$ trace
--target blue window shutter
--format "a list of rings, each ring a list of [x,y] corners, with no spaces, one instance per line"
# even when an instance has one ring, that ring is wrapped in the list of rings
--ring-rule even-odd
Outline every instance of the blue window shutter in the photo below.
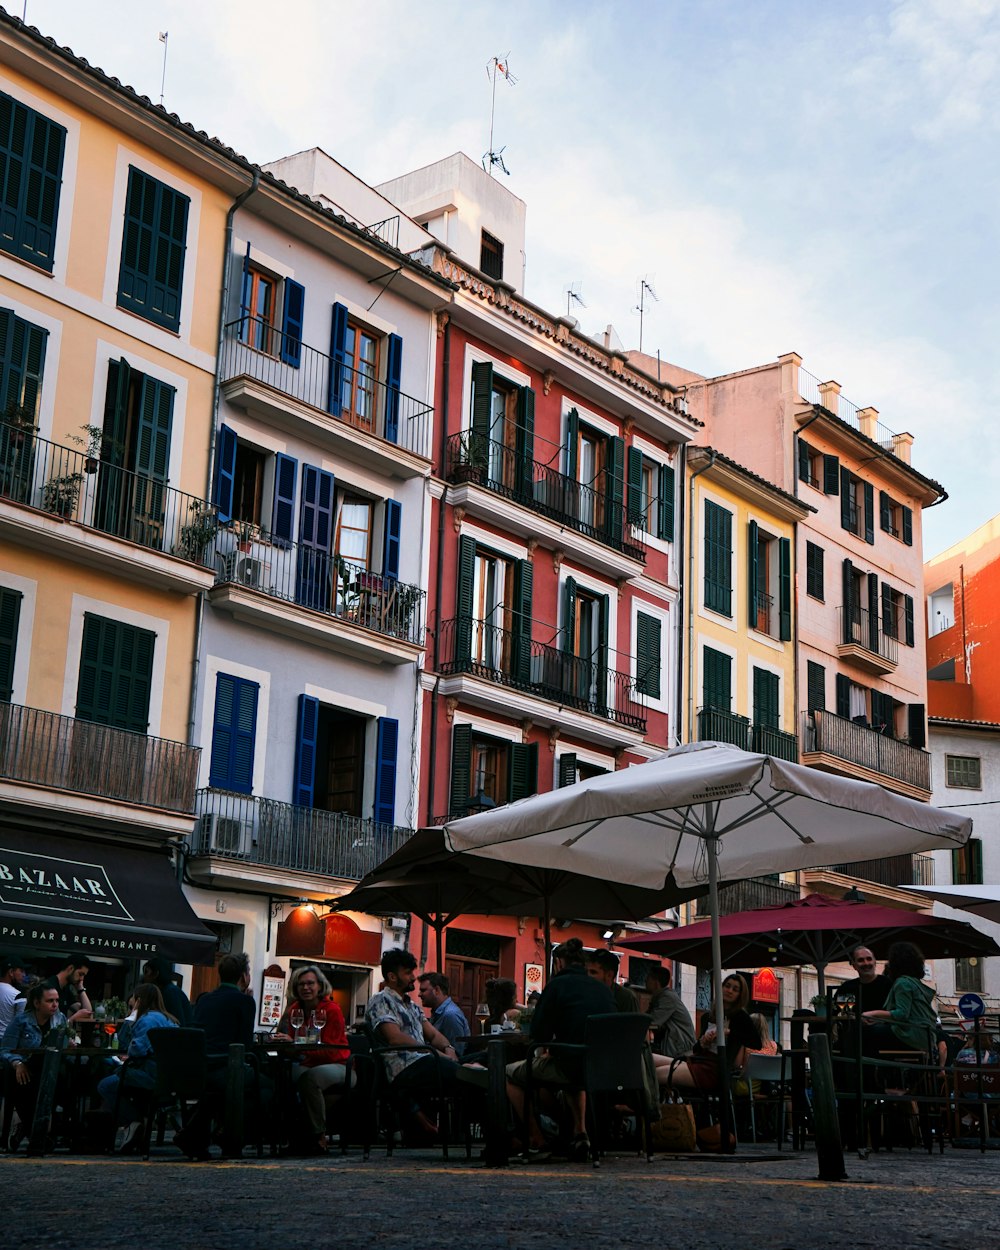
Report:
[[[317,698],[301,693],[298,698],[298,712],[293,784],[293,801],[297,806],[312,807],[314,802],[318,725],[320,704]]]
[[[284,283],[281,360],[297,369],[300,365],[301,361],[305,290],[303,286],[291,279],[285,279]]]
[[[387,498],[385,508],[383,571],[383,577],[396,579],[399,575],[399,566],[401,531],[401,505],[398,501]]]
[[[330,357],[327,406],[330,413],[338,418],[341,414],[341,398],[346,360],[346,339],[348,324],[348,309],[340,303],[334,303],[332,310]]]
[[[387,357],[385,438],[392,443],[398,442],[400,394],[403,340],[398,334],[389,334],[387,344]]]
[[[217,677],[209,782],[210,786],[247,794],[252,792],[254,754],[259,687],[257,683],[220,673]]]
[[[374,817],[376,822],[389,825],[395,825],[395,796],[397,769],[398,731],[398,719],[380,716],[377,723],[377,736],[375,782]]]
[[[271,529],[273,538],[291,542],[293,537],[295,494],[298,460],[284,453],[277,453],[275,459],[274,492]]]
[[[215,478],[213,493],[213,502],[218,510],[219,522],[226,523],[232,519],[237,441],[237,434],[229,427],[221,424],[216,451]]]
[[[248,332],[247,320],[250,315],[250,305],[252,290],[252,284],[250,264],[251,243],[248,239],[242,265],[241,297],[240,314],[240,338],[253,338]]]
[[[0,702],[9,702],[13,692],[13,677],[22,593],[12,589],[0,587]]]
[[[323,611],[329,609],[331,602],[331,558],[335,489],[334,474],[307,464],[302,466],[302,474],[297,561],[296,600],[304,606]]]

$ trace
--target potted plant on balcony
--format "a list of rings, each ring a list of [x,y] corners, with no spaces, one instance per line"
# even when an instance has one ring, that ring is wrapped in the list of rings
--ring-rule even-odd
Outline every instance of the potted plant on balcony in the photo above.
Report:
[[[399,584],[392,605],[389,623],[389,631],[398,637],[415,642],[411,632],[413,614],[422,597],[419,587],[406,584]]]
[[[456,483],[470,483],[482,484],[487,479],[489,463],[489,439],[482,432],[470,430],[463,433],[460,439],[460,453],[458,461],[453,470],[453,478]]]
[[[84,475],[79,472],[72,472],[48,479],[43,486],[42,501],[44,509],[64,519],[71,515],[77,504]]]
[[[81,428],[83,435],[71,435],[70,440],[84,448],[84,470],[87,475],[97,472],[103,449],[110,452],[112,440],[106,440],[103,427],[94,425],[84,424]]]
[[[189,520],[181,529],[174,553],[181,558],[196,563],[203,563],[204,551],[208,544],[215,538],[218,528],[218,520],[214,507],[199,500],[192,500],[189,505]]]

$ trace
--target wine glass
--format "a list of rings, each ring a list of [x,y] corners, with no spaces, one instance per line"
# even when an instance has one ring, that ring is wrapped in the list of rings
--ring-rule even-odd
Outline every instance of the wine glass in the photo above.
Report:
[[[481,1022],[481,1031],[486,1032],[486,1022],[490,1014],[489,1005],[485,1002],[479,1002],[476,1006],[474,1015],[476,1019]]]
[[[321,1039],[323,1030],[327,1021],[327,1012],[326,1007],[322,1005],[318,1005],[313,1011],[311,1015],[311,1023],[314,1030],[317,1044]]]
[[[301,1006],[297,1004],[291,1010],[289,1018],[290,1024],[293,1030],[294,1039],[297,1043],[299,1039],[299,1030],[303,1027],[305,1020],[304,1012]]]

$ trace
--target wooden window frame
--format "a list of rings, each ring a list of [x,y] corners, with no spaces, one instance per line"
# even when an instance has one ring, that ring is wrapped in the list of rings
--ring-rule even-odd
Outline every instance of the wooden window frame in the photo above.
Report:
[[[503,242],[487,230],[481,229],[480,270],[489,277],[502,282],[504,269],[504,246]]]
[[[251,262],[245,271],[249,281],[249,297],[243,313],[240,338],[253,350],[270,357],[279,357],[281,345],[281,327],[279,323],[281,303],[282,281],[276,275]],[[257,293],[264,282],[271,289],[271,304],[267,316],[261,316],[256,313]]]
[[[982,790],[982,767],[981,756],[968,756],[946,753],[945,758],[945,787],[978,790]],[[963,773],[968,775],[968,780],[961,779]],[[975,764],[975,769],[965,766]]]
[[[384,336],[370,326],[348,317],[340,401],[340,414],[342,419],[355,427],[375,433],[378,422],[379,390],[383,360],[383,346]],[[363,341],[370,341],[375,349],[370,372],[362,372],[360,350]],[[370,380],[370,412],[366,416],[358,405],[358,395],[369,393],[361,383],[362,378]],[[349,346],[353,334],[353,351]]]

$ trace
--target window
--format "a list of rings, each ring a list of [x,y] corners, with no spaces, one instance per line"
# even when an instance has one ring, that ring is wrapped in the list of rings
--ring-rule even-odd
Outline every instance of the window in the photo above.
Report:
[[[860,479],[846,468],[840,467],[841,527],[864,539],[869,544],[874,544],[874,489],[871,484]]]
[[[23,597],[22,593],[9,588],[0,587],[0,702],[9,702],[12,697],[15,658],[21,605]]]
[[[267,459],[266,452],[239,439],[236,449],[233,485],[232,518],[260,526],[263,519],[263,488],[265,467]]]
[[[484,666],[492,677],[503,675],[516,685],[551,685],[561,691],[562,668],[555,653],[544,652],[533,659],[531,649],[533,567],[530,560],[512,560],[479,545],[470,536],[462,535],[459,540],[459,553],[453,663],[459,672],[471,665]]]
[[[639,610],[636,615],[636,690],[640,693],[655,699],[661,698],[661,643],[662,621]]]
[[[538,743],[517,743],[491,737],[467,725],[454,725],[452,739],[452,765],[450,795],[450,813],[452,817],[480,810],[486,806],[502,805],[537,792]]]
[[[376,410],[376,388],[379,366],[379,338],[368,330],[349,320],[345,340],[345,367],[343,371],[341,394],[341,417],[353,425],[369,431],[374,429]]]
[[[791,540],[776,538],[764,532],[754,520],[748,524],[748,604],[749,626],[758,632],[787,641],[791,639]]]
[[[11,310],[0,308],[0,495],[22,503],[32,503],[35,486],[36,449],[33,436],[36,428],[47,338],[47,331],[16,316]]]
[[[367,793],[371,795],[370,811],[374,820],[387,825],[395,824],[395,795],[397,771],[398,721],[389,717],[369,718],[332,705],[324,704],[311,695],[299,694],[293,796],[296,805],[361,818],[368,812]],[[374,785],[366,792],[366,758],[370,757],[372,738],[374,742]]]
[[[252,786],[259,685],[255,682],[220,673],[217,677],[210,764],[209,786],[247,794],[252,793]]]
[[[822,454],[800,437],[798,443],[798,476],[800,480],[817,489],[821,488],[821,476],[823,469],[823,458]]]
[[[868,689],[852,681],[844,674],[838,672],[835,676],[836,715],[863,725],[868,726]]]
[[[474,664],[508,671],[510,664],[510,642],[509,623],[510,609],[513,599],[514,562],[489,551],[476,548],[474,570],[472,637],[472,659]]]
[[[576,499],[576,515],[583,531],[620,548],[622,542],[625,513],[624,505],[625,451],[623,438],[616,436],[609,436],[586,423],[575,408],[566,413],[566,476],[577,485],[573,489]]]
[[[753,671],[753,723],[755,727],[778,730],[780,723],[779,692],[779,678],[777,674],[755,667]]]
[[[955,959],[955,988],[957,993],[983,993],[985,988],[984,982],[982,958],[974,957]]]
[[[702,701],[704,709],[726,712],[731,711],[731,676],[732,660],[730,656],[705,646],[703,653],[703,696]]]
[[[482,230],[481,237],[480,270],[489,277],[498,280],[503,280],[504,246],[502,242],[486,230]]]
[[[471,412],[467,446],[464,450],[464,464],[474,480],[501,487],[516,497],[534,500],[534,391],[529,387],[517,386],[497,374],[492,362],[473,362],[471,374]],[[566,505],[558,490],[554,490],[552,502],[558,507]],[[549,483],[544,479],[537,484],[545,491]]]
[[[558,757],[557,774],[557,788],[563,788],[574,784],[578,781],[608,774],[609,769],[579,759],[575,752],[565,752]]]
[[[276,355],[280,343],[277,322],[277,305],[278,281],[275,277],[249,264],[244,270],[241,316],[241,340],[257,350],[269,355]]]
[[[366,571],[370,568],[373,513],[373,500],[346,492],[338,497],[334,551],[341,558]]]
[[[981,789],[981,757],[946,754],[945,758],[946,772],[946,786],[954,788]]]
[[[176,333],[179,329],[189,203],[188,197],[130,166],[127,192],[118,295],[118,305]]]
[[[807,661],[807,710],[810,714],[817,710],[825,710],[825,667],[812,661]]]
[[[601,711],[607,706],[608,684],[608,634],[609,606],[608,597],[579,587],[574,578],[568,577],[563,586],[563,652],[567,657],[564,690],[588,709]]]
[[[912,546],[913,542],[912,521],[912,510],[894,500],[885,491],[880,491],[879,498],[880,529],[894,537],[898,538],[907,545]]]
[[[656,462],[634,446],[628,449],[628,518],[631,525],[645,533],[667,541],[673,541],[675,477],[673,468]]]
[[[815,544],[807,541],[806,546],[806,591],[808,595],[821,601],[824,599],[824,549]]]
[[[156,637],[153,632],[93,614],[85,613],[75,714],[78,719],[107,725],[141,734],[147,733],[152,668]]]
[[[0,248],[19,259],[35,264],[48,272],[52,272],[66,133],[65,128],[20,103],[5,93],[0,92]]]
[[[400,389],[402,364],[402,339],[396,333],[383,336],[352,318],[346,306],[337,302],[333,306],[328,397],[328,410],[335,416],[367,432],[395,443],[399,438]]]
[[[914,602],[913,598],[900,592],[886,583],[881,584],[881,603],[882,631],[888,637],[898,639],[908,646],[914,646]]]
[[[705,533],[704,538],[704,597],[705,607],[728,617],[732,617],[732,513],[710,501],[706,500],[704,514]]]
[[[962,846],[952,851],[952,876],[954,885],[983,885],[982,839],[972,837]]]

